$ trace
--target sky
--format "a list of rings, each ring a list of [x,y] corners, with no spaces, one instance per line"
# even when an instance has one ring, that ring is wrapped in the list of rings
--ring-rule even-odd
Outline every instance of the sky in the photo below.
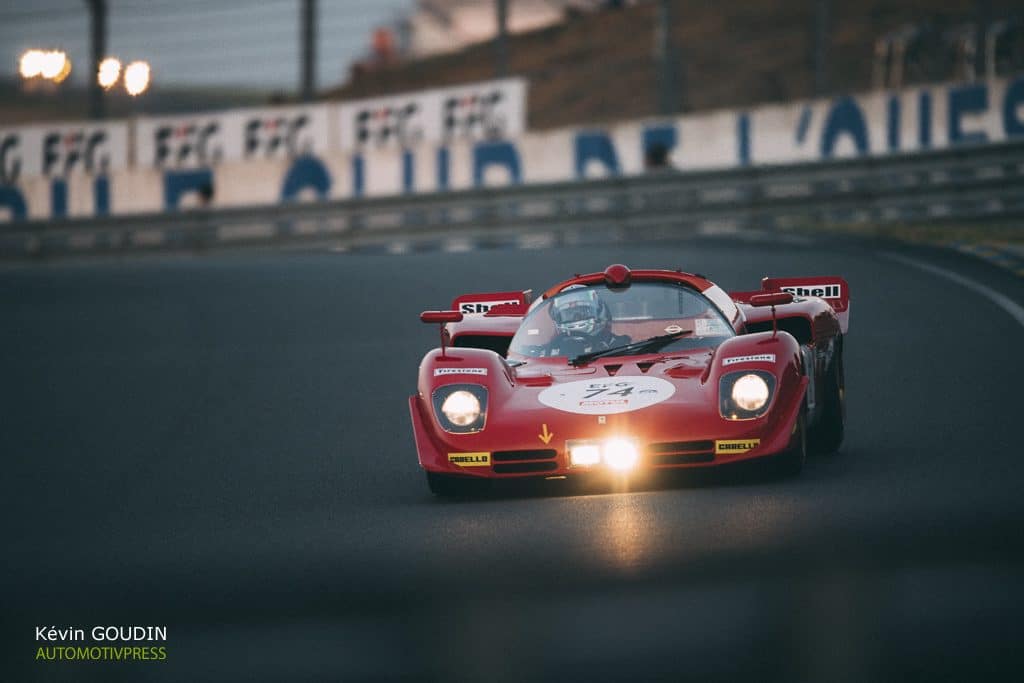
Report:
[[[154,83],[171,85],[228,86],[294,93],[299,84],[299,0],[108,0],[108,53],[126,63],[138,58],[151,62]],[[1,0],[0,5],[0,62],[3,78],[17,78],[19,55],[28,48],[63,49],[72,57],[71,81],[83,86],[91,70],[87,67],[89,50],[89,23],[85,0]],[[414,0],[319,0],[318,59],[317,84],[320,88],[338,85],[346,80],[350,63],[367,52],[373,28],[390,23],[414,6]]]

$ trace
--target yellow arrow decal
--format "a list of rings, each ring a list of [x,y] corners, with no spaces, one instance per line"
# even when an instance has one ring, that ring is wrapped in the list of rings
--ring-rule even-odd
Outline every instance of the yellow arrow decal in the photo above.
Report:
[[[541,441],[545,444],[549,444],[554,435],[554,434],[548,431],[548,427],[545,422],[542,426],[542,433],[538,435]]]

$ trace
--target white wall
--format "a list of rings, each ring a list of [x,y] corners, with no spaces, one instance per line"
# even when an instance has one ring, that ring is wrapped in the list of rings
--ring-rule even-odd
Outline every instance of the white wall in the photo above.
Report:
[[[242,110],[213,114],[117,122],[0,129],[0,221],[109,213],[124,214],[178,210],[199,203],[198,188],[207,183],[214,189],[213,207],[260,206],[288,200],[309,201],[525,183],[540,183],[644,172],[645,139],[675,140],[668,157],[674,168],[696,170],[910,152],[970,143],[1024,139],[1024,77],[973,84],[947,84],[738,110],[723,110],[663,120],[630,121],[601,128],[572,128],[538,132],[525,132],[526,82],[515,79],[357,102]]]

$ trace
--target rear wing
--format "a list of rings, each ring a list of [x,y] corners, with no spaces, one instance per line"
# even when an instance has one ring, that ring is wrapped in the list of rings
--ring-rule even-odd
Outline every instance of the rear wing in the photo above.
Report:
[[[466,317],[490,315],[517,316],[524,316],[528,310],[532,295],[532,290],[514,292],[500,292],[467,294],[456,297],[452,302],[451,309],[460,312]]]
[[[767,278],[762,279],[761,290],[752,292],[730,292],[729,295],[734,301],[748,304],[751,296],[768,292],[782,291],[790,293],[797,297],[817,297],[826,301],[837,314],[841,330],[845,334],[848,329],[850,301],[849,296],[849,285],[843,278],[836,276],[819,277]]]

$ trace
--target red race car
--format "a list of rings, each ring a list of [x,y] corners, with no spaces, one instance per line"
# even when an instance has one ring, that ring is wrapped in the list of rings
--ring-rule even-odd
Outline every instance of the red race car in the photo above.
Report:
[[[552,287],[531,303],[530,291],[473,294],[456,297],[450,310],[423,312],[421,320],[441,326],[441,347],[426,354],[419,368],[418,391],[409,401],[416,448],[431,491],[441,496],[470,492],[494,479],[535,477],[558,478],[585,473],[624,474],[634,470],[705,467],[769,458],[785,473],[798,474],[810,451],[836,451],[844,435],[845,403],[842,353],[849,313],[849,287],[841,277],[764,278],[761,291],[727,293],[700,275],[668,270],[633,270],[614,264],[603,272],[577,276]]]

